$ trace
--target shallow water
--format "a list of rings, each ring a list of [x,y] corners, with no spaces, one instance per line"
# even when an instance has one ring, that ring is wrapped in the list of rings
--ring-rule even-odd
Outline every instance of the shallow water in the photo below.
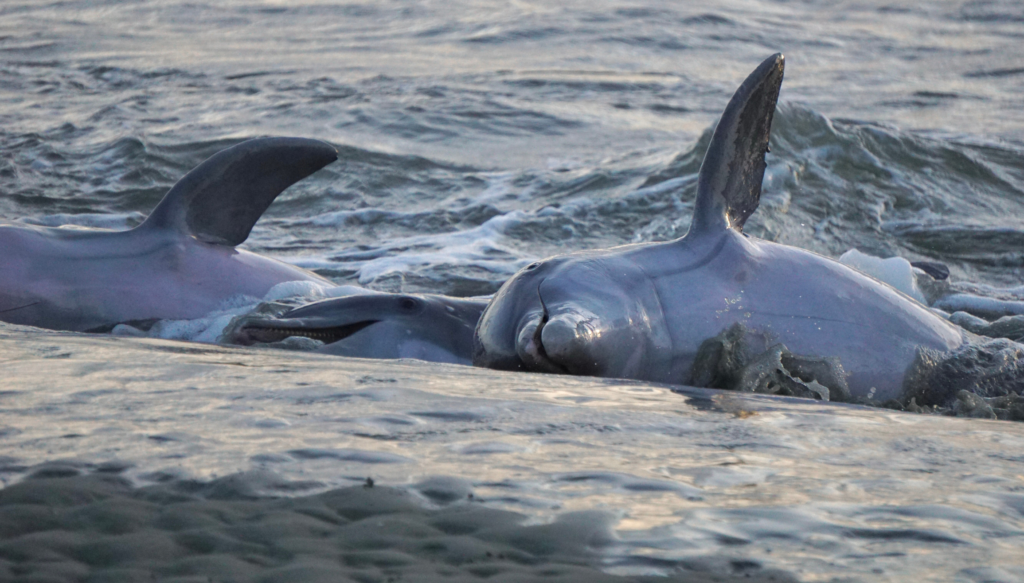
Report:
[[[720,574],[759,574],[772,568],[804,580],[1001,580],[1024,577],[1020,557],[1024,547],[1024,425],[953,419],[696,389],[675,393],[663,387],[637,383],[506,373],[412,361],[381,362],[249,349],[231,349],[148,340],[106,339],[5,327],[0,335],[8,388],[0,397],[4,420],[2,480],[10,483],[33,471],[59,476],[75,471],[119,474],[140,484],[217,480],[206,491],[224,504],[257,496],[304,496],[373,479],[377,485],[410,487],[426,505],[476,504],[521,512],[532,524],[575,519],[587,533],[605,532],[610,541],[588,543],[602,568],[617,574],[672,574],[704,568]],[[0,541],[0,556],[9,558],[15,543]],[[519,546],[544,543],[522,532]],[[76,530],[84,527],[73,521],[55,527]],[[40,369],[47,371],[47,385],[37,383]]]
[[[1024,279],[1024,67],[1024,5],[1015,1],[940,1],[905,7],[883,2],[729,0],[709,6],[654,1],[518,2],[30,2],[14,0],[0,9],[0,220],[122,228],[139,223],[178,177],[220,148],[258,135],[296,135],[327,140],[338,147],[341,160],[286,192],[257,225],[245,247],[311,268],[338,281],[383,289],[473,295],[491,293],[520,266],[551,253],[681,236],[687,229],[701,156],[713,124],[738,83],[763,57],[782,50],[788,61],[761,206],[748,224],[748,232],[836,257],[854,247],[871,254],[946,262],[956,280],[1015,287]],[[559,512],[605,508],[617,516],[618,547],[604,550],[609,572],[670,572],[696,557],[741,559],[808,579],[1020,580],[1024,459],[1020,426],[701,392],[678,395],[647,385],[530,375],[512,376],[463,368],[331,359],[299,354],[159,344],[152,341],[62,335],[3,327],[0,348],[6,379],[0,398],[0,448],[7,484],[47,461],[73,460],[87,470],[113,461],[133,480],[209,478],[260,469],[316,490],[373,478],[390,485],[415,484],[431,474],[463,479],[479,498],[544,520]],[[174,338],[214,341],[220,332],[208,324],[168,325]],[[262,480],[247,473],[242,481],[258,489]]]
[[[855,246],[869,252],[946,261],[958,277],[1009,285],[1020,281],[1024,134],[1021,5],[1008,2],[936,2],[904,9],[881,2],[727,2],[708,8],[655,2],[544,3],[514,2],[407,3],[123,2],[7,3],[0,13],[0,98],[3,102],[0,218],[108,226],[135,224],[177,178],[211,153],[239,139],[268,133],[327,139],[341,148],[341,161],[290,191],[269,211],[247,246],[289,258],[335,277],[377,286],[469,294],[490,292],[519,265],[555,251],[674,237],[686,231],[702,141],[740,80],[767,54],[782,50],[788,63],[762,209],[752,218],[751,233],[835,255]]]

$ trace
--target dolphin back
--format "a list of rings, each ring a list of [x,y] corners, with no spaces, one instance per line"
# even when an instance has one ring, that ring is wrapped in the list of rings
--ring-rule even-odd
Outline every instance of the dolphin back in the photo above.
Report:
[[[292,185],[337,159],[337,152],[333,147],[321,141],[301,138],[260,138],[246,141],[217,153],[184,176],[166,195],[139,229],[175,229],[206,243],[235,246],[245,241],[255,223],[279,194]]]
[[[768,150],[771,125],[783,78],[784,58],[781,52],[766,59],[746,79],[732,97],[717,126],[699,172],[698,190],[693,219],[688,236],[730,228],[741,230],[745,222],[758,206],[765,167],[765,155]]]

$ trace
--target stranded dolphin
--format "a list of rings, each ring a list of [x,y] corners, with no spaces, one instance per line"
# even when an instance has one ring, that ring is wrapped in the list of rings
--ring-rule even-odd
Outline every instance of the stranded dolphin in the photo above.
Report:
[[[334,148],[320,141],[295,138],[252,139],[215,154],[181,179],[141,225],[126,231],[41,227],[0,224],[0,321],[62,330],[89,331],[127,321],[158,319],[192,319],[208,313],[227,298],[240,294],[260,297],[279,282],[306,280],[332,285],[330,281],[303,269],[235,248],[247,238],[255,222],[283,190],[338,158]]]
[[[758,206],[771,124],[783,76],[784,60],[780,53],[764,61],[740,86],[720,119],[700,170],[694,214],[689,232],[677,241],[643,244],[558,256],[527,266],[502,286],[480,319],[476,332],[474,364],[482,366],[688,384],[700,345],[737,325],[763,337],[767,345],[783,344],[794,354],[818,358],[839,357],[852,396],[885,400],[900,396],[904,376],[920,348],[947,352],[966,341],[961,330],[890,287],[830,259],[800,249],[747,237],[741,232],[745,222]]]
[[[250,319],[240,326],[233,340],[241,344],[279,341],[291,336],[309,337],[326,343],[318,352],[345,356],[371,358],[414,358],[426,361],[471,364],[474,328],[488,300],[455,298],[437,295],[419,295],[369,292],[364,294],[319,301],[292,310],[275,319]]]

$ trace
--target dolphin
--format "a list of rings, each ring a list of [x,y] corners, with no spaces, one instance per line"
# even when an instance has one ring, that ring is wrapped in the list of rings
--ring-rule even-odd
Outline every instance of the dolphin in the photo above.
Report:
[[[335,148],[320,141],[297,138],[265,138],[246,141],[215,154],[181,179],[165,196],[143,223],[127,231],[73,228],[52,228],[0,223],[0,321],[59,330],[98,331],[121,322],[161,319],[194,319],[212,311],[227,298],[241,294],[262,297],[274,284],[301,279],[334,286],[329,280],[295,266],[235,248],[247,238],[255,222],[282,191],[338,158]]]
[[[944,352],[960,347],[967,339],[960,329],[898,291],[833,260],[808,251],[746,236],[742,227],[758,206],[772,120],[784,72],[784,56],[778,53],[764,61],[739,87],[721,117],[700,169],[693,219],[687,234],[678,240],[559,255],[525,267],[500,288],[480,319],[475,335],[474,364],[491,368],[626,378],[677,384],[691,384],[695,360],[702,344],[738,325],[763,338],[766,346],[783,345],[794,354],[825,359],[838,357],[852,396],[884,401],[901,396],[904,377],[921,348]]]
[[[342,356],[385,359],[412,358],[428,361],[470,365],[472,361],[473,337],[477,322],[487,303],[486,299],[463,299],[439,295],[368,292],[363,294],[323,300],[298,307],[275,318],[249,319],[240,325],[232,340],[239,344],[270,343],[297,335],[325,342],[318,352]]]

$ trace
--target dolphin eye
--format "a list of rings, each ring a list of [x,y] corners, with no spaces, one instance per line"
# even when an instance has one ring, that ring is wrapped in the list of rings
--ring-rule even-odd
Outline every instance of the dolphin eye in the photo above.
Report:
[[[418,306],[418,302],[413,298],[406,297],[401,299],[399,303],[401,309],[409,311],[416,309]]]

